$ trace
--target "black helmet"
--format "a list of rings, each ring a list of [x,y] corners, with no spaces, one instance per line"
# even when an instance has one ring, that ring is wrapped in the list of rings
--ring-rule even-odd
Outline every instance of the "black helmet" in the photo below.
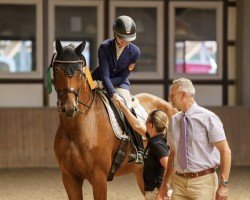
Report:
[[[124,16],[119,16],[115,21],[113,25],[113,29],[114,33],[120,37],[122,39],[126,41],[132,41],[136,39],[136,27],[135,23],[131,17],[123,15]]]

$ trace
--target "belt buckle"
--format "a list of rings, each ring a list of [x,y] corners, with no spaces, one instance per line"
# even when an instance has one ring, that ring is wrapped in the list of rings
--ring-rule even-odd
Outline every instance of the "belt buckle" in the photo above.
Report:
[[[197,171],[195,174],[197,179],[198,176],[199,178],[199,173]]]

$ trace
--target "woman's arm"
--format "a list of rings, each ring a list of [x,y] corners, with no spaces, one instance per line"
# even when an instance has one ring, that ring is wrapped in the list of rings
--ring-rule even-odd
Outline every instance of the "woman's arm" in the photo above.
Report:
[[[165,199],[169,200],[171,195],[170,193],[169,195],[169,190],[171,190],[171,186],[172,178],[175,172],[173,167],[175,150],[174,151],[174,147],[170,148],[170,154],[168,158],[167,163],[161,162],[165,169],[165,170],[161,187],[160,188],[157,197],[159,199]],[[166,166],[168,167],[165,168],[165,166]]]
[[[146,126],[145,124],[140,122],[140,120],[136,118],[126,106],[123,101],[122,101],[119,99],[115,98],[115,100],[119,106],[121,111],[123,112],[133,129],[137,132],[143,136],[145,136],[146,130]]]

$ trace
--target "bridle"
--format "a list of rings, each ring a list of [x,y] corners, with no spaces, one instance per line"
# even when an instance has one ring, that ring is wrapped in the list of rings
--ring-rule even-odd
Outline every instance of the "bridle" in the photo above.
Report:
[[[53,70],[54,77],[55,79],[56,70],[55,63],[58,63],[63,64],[59,67],[64,71],[64,74],[68,77],[73,78],[71,77],[75,76],[77,71],[80,71],[80,75],[82,76],[81,81],[81,85],[83,84],[85,84],[85,89],[87,86],[87,81],[88,81],[85,73],[83,69],[85,66],[86,68],[86,61],[84,57],[85,56],[81,56],[81,59],[72,61],[64,61],[55,59],[57,54],[55,53],[52,58],[50,66]],[[82,114],[84,113],[84,111],[80,111],[78,107],[78,104],[80,104],[84,106],[89,109],[91,108],[95,99],[96,93],[94,89],[94,94],[92,96],[90,91],[89,96],[89,102],[86,103],[80,100],[79,97],[82,91],[82,87],[80,87],[80,89],[71,88],[67,88],[59,90],[54,84],[55,89],[57,93],[57,97],[58,99],[57,104],[58,110],[61,114],[63,107],[62,98],[65,94],[69,93],[73,93],[75,96],[75,101],[77,109],[76,111]],[[61,66],[64,64],[77,64],[79,65],[76,70],[71,71],[66,68],[65,69]],[[86,92],[86,88],[84,91]]]

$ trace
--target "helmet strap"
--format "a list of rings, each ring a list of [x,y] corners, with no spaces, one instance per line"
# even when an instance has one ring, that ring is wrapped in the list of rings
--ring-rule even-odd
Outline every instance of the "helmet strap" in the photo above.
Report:
[[[115,33],[114,35],[115,41],[119,48],[121,48],[121,46],[118,41],[117,38],[118,37]]]

